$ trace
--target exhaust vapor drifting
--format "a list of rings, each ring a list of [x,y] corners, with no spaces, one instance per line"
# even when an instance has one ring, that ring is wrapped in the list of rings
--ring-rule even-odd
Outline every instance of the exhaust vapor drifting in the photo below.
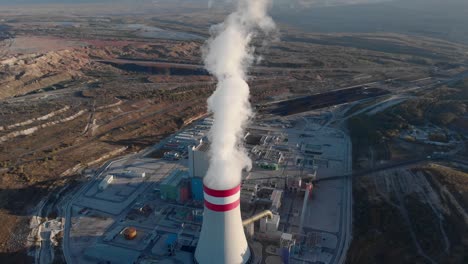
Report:
[[[205,185],[217,189],[225,189],[234,187],[240,183],[242,168],[250,169],[252,165],[250,160],[242,146],[241,142],[246,124],[252,116],[252,112],[249,101],[249,87],[246,81],[247,77],[246,72],[248,68],[254,61],[254,48],[250,45],[253,38],[258,32],[270,33],[276,28],[273,20],[266,14],[271,4],[271,0],[237,0],[237,11],[228,16],[224,22],[211,28],[212,38],[208,40],[204,48],[204,61],[206,69],[217,78],[218,83],[216,90],[208,100],[208,108],[214,115],[214,122],[209,135],[211,143],[210,154],[210,165],[204,181]]]
[[[241,142],[245,126],[252,114],[249,102],[249,87],[246,81],[246,70],[254,62],[253,49],[250,44],[254,36],[260,30],[267,33],[274,29],[274,24],[271,18],[266,15],[270,0],[238,0],[236,11],[227,17],[223,23],[212,28],[212,37],[205,46],[204,55],[206,69],[216,77],[218,82],[216,90],[208,100],[208,108],[214,115],[214,122],[209,134],[211,143],[209,168],[204,180],[204,209],[203,222],[196,250],[194,256],[196,263],[205,264],[241,264],[248,263],[252,260],[253,255],[249,248],[243,229],[240,208],[240,185],[242,168],[251,168],[251,162],[242,146]]]

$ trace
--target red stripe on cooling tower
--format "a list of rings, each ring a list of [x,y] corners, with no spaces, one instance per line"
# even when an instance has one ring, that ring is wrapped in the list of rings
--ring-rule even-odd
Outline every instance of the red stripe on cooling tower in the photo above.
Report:
[[[213,204],[205,200],[204,203],[206,208],[207,208],[213,211],[220,212],[224,212],[232,210],[238,207],[240,203],[240,199],[232,203],[228,204],[221,205]]]
[[[204,188],[204,192],[209,195],[215,197],[228,197],[233,195],[239,192],[240,190],[240,185],[228,190],[217,190],[211,189],[208,187],[204,185],[203,188]]]

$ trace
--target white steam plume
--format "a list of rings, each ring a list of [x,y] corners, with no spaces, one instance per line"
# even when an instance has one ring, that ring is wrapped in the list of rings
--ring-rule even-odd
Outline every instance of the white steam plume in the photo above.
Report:
[[[241,180],[241,172],[243,168],[250,169],[252,164],[241,143],[246,123],[252,115],[249,99],[249,87],[246,81],[246,71],[254,60],[254,49],[250,44],[253,37],[259,30],[267,34],[273,31],[275,27],[273,20],[266,14],[271,4],[270,0],[237,0],[237,11],[228,16],[223,23],[212,27],[211,32],[213,37],[206,43],[204,60],[206,69],[216,77],[218,82],[216,90],[208,100],[208,108],[214,115],[214,123],[210,132],[211,147],[210,152],[210,165],[204,182],[208,187],[216,189],[227,189],[235,187]]]

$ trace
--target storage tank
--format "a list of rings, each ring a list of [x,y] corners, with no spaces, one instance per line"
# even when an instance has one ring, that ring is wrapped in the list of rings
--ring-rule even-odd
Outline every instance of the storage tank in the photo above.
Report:
[[[125,239],[130,240],[131,240],[135,239],[137,235],[137,231],[136,228],[132,227],[127,227],[124,231],[124,235]]]

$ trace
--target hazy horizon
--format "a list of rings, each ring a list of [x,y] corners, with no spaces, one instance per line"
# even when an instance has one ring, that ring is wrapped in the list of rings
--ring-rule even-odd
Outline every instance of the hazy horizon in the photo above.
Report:
[[[307,32],[328,33],[372,33],[383,32],[425,36],[437,38],[468,44],[468,1],[462,0],[449,0],[445,1],[437,0],[274,0],[272,15],[278,22],[290,25]],[[18,0],[14,1],[0,0],[0,4],[9,6],[31,4],[39,5],[44,4],[102,4],[111,3],[117,7],[119,2],[124,4],[131,3],[131,7],[145,6],[151,3],[176,7],[183,3],[190,7],[202,10],[208,7],[209,2],[215,3],[213,8],[224,10],[228,1],[188,0],[141,0],[137,1],[125,0],[99,0],[95,1],[89,0],[80,0],[76,1],[68,0],[63,1],[53,0]],[[181,13],[191,12],[190,8],[186,10],[181,9]]]

